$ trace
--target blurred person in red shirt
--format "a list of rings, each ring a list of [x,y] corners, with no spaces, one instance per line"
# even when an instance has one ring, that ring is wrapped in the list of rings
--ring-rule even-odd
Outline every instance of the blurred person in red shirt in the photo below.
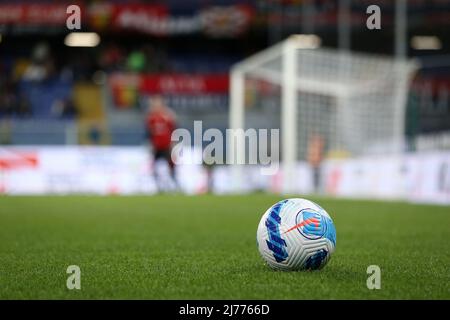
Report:
[[[167,162],[169,169],[170,176],[175,184],[175,188],[177,187],[177,183],[175,175],[175,166],[171,156],[172,146],[171,136],[176,127],[176,118],[175,114],[165,103],[161,96],[155,96],[151,98],[149,111],[146,118],[146,124],[147,134],[149,141],[153,148],[153,152],[155,163],[160,160],[163,160]],[[163,190],[162,181],[163,179],[157,174],[155,174],[156,181],[160,190]],[[155,173],[157,173],[156,166],[155,168]]]

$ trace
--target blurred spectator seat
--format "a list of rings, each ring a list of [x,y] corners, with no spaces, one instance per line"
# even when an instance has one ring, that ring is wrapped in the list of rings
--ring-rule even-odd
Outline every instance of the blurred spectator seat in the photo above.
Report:
[[[21,120],[12,120],[10,124],[10,143],[14,145],[51,145],[72,144],[76,143],[76,132],[75,123],[72,121],[56,119],[48,119],[44,120],[32,119],[23,119]]]

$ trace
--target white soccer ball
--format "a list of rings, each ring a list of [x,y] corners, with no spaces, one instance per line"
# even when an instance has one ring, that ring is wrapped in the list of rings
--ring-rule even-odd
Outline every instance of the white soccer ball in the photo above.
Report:
[[[295,198],[280,201],[267,210],[262,217],[257,230],[257,243],[260,254],[270,267],[280,270],[312,270],[322,268],[329,260],[335,249],[336,243],[336,232],[332,219],[325,210],[315,203],[306,199]]]

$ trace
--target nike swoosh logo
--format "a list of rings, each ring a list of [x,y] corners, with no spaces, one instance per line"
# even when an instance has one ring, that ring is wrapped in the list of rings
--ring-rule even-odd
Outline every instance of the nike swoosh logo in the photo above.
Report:
[[[310,224],[314,224],[316,228],[319,228],[319,220],[315,218],[311,218],[306,220],[305,220],[290,228],[284,232],[282,233],[284,234],[289,232],[300,227],[305,226]]]

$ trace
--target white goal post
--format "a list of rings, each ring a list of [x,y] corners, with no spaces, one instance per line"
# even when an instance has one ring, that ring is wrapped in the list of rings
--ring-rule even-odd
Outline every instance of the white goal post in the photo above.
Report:
[[[311,141],[316,138],[322,141],[324,157],[332,157],[336,155],[358,156],[377,153],[388,154],[402,152],[404,148],[405,109],[409,83],[417,66],[413,61],[396,59],[389,57],[318,48],[315,36],[293,35],[282,42],[266,49],[234,65],[231,71],[229,125],[230,129],[267,128],[279,128],[281,136],[281,163],[283,187],[283,193],[295,192],[295,166],[298,161],[307,161]],[[245,141],[229,141],[228,152],[234,155],[241,155],[246,153]],[[235,187],[238,191],[242,185],[242,166],[235,165],[233,171]]]

